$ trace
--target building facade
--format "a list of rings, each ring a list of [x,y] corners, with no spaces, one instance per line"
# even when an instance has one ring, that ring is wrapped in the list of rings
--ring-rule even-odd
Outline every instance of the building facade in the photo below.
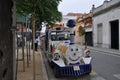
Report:
[[[120,5],[120,0],[111,0],[109,1],[105,0],[103,4],[103,5],[100,6],[96,8],[93,5],[93,40],[94,46],[105,48],[108,48],[120,50],[120,7],[119,3]]]
[[[86,45],[92,46],[93,44],[92,30],[92,12],[88,13],[86,13],[76,19],[76,25],[75,30],[76,36],[75,34],[77,42],[82,44],[86,42],[88,44]],[[84,35],[85,36],[82,36],[83,32],[82,33],[83,28],[85,30]]]

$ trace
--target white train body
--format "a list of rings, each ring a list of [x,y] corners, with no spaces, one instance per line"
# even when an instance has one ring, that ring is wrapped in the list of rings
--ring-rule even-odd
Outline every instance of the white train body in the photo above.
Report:
[[[90,64],[91,62],[90,52],[89,54],[87,53],[90,51],[88,50],[84,50],[83,47],[77,44],[64,43],[60,43],[57,48],[53,54],[53,61],[57,62],[56,61],[59,63],[55,63],[61,66],[61,63],[63,65],[64,63],[64,66],[68,65],[83,64]],[[89,55],[90,56],[86,56],[88,55]]]
[[[45,45],[47,49],[46,50],[46,56],[48,60],[54,67],[55,71],[55,75],[58,76],[79,76],[85,74],[87,74],[91,72],[91,59],[92,59],[90,54],[90,50],[88,49],[84,49],[84,47],[79,44],[71,43],[70,40],[70,34],[71,36],[70,31],[72,29],[61,27],[63,28],[55,29],[49,29],[46,35],[47,35],[45,39],[45,44],[47,45]]]

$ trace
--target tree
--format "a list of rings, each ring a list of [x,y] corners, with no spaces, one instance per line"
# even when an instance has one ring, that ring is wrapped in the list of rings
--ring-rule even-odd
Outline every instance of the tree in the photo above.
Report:
[[[85,29],[81,26],[79,26],[79,33],[80,35],[78,36],[83,36],[85,33]]]
[[[31,14],[31,22],[33,27],[32,31],[33,29],[32,33],[33,31],[33,40],[35,39],[35,33],[34,35],[35,31],[35,27],[38,28],[36,27],[40,28],[39,27],[41,28],[42,22],[44,22],[48,24],[49,25],[51,25],[55,22],[61,19],[61,14],[58,10],[57,7],[59,3],[61,0],[17,0],[17,13],[18,13],[22,15],[26,15]],[[33,79],[35,80],[35,59],[34,54],[35,46],[33,43],[33,72],[34,76],[33,74]],[[31,41],[33,42],[35,41]]]
[[[31,14],[32,15],[32,19],[30,20],[34,20],[35,18],[36,28],[40,28],[41,29],[42,22],[44,22],[48,24],[49,25],[53,25],[56,21],[60,21],[61,20],[61,16],[62,16],[61,12],[58,11],[57,7],[59,3],[61,0],[17,0],[17,13],[21,15],[26,15]]]
[[[11,28],[12,28],[12,0],[0,0],[0,80],[14,80],[13,77],[13,63],[14,65],[13,60],[13,36]]]
[[[85,38],[83,38],[85,34],[85,28],[81,26],[79,26],[79,31],[80,43],[82,45],[84,40],[83,39]]]

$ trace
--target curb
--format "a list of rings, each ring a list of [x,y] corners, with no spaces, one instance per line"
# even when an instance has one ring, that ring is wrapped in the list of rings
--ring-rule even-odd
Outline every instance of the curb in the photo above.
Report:
[[[43,68],[42,72],[43,70],[44,80],[48,80],[48,76],[47,72],[45,68],[45,65],[43,60],[41,48],[40,51],[41,58],[42,66],[42,70]]]

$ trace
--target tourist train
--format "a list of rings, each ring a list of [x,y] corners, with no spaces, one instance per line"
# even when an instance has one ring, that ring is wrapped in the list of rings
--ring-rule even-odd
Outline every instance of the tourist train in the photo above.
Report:
[[[56,28],[51,28],[46,31],[46,35],[44,36],[44,40],[41,41],[45,41],[40,43],[45,43],[44,49],[45,53],[46,56],[48,61],[50,64],[50,66],[52,66],[54,73],[56,77],[67,76],[80,76],[85,74],[89,74],[91,72],[92,68],[91,62],[92,58],[90,52],[90,51],[87,47],[87,45],[83,46],[79,45],[81,44],[76,44],[74,40],[74,35],[73,28],[69,27],[70,28],[62,27],[60,27]]]

